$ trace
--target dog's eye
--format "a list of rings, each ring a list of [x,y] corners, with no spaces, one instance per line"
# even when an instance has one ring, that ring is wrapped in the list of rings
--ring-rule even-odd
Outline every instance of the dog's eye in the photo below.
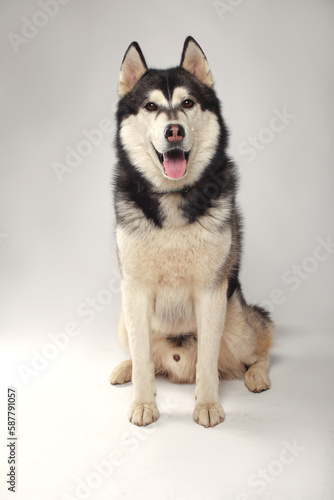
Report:
[[[193,107],[195,105],[194,101],[190,100],[191,99],[187,99],[182,102],[183,109],[184,108],[188,109]]]
[[[150,102],[145,105],[145,109],[149,111],[155,111],[159,108],[158,107],[155,103],[151,102]]]

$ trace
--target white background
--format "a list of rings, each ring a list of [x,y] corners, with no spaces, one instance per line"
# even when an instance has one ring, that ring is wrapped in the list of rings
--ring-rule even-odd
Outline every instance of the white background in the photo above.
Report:
[[[318,239],[333,241],[333,147],[334,3],[329,0],[225,0],[217,9],[211,1],[142,1],[72,0],[52,14],[40,16],[42,1],[1,2],[1,74],[0,258],[1,350],[0,484],[1,498],[15,498],[7,491],[6,404],[7,385],[17,389],[17,499],[50,500],[74,498],[109,499],[241,500],[258,499],[330,500],[333,496],[333,277],[334,263],[333,248],[318,252]],[[272,390],[261,395],[250,394],[241,381],[221,383],[221,399],[227,415],[225,423],[207,431],[193,423],[194,385],[174,385],[158,379],[158,401],[162,419],[145,430],[136,428],[126,421],[132,390],[131,385],[115,388],[108,385],[108,377],[113,367],[127,356],[118,345],[116,331],[121,305],[114,242],[114,221],[110,181],[115,160],[112,146],[119,67],[127,46],[134,40],[139,42],[149,65],[161,68],[179,64],[184,39],[190,34],[200,43],[208,58],[223,106],[224,116],[230,130],[230,152],[240,167],[240,202],[245,220],[244,256],[241,277],[246,299],[269,306],[277,327],[271,367]],[[110,120],[108,132],[101,133],[101,144],[94,146],[60,181],[54,170],[55,161],[64,164],[68,148],[78,148],[86,132],[98,128],[105,118]],[[284,108],[290,117],[279,132],[264,131]],[[258,137],[261,150],[244,154],[249,137]],[[294,455],[284,451],[288,443],[298,445]],[[45,26],[26,29],[28,20]],[[104,476],[95,470],[104,461]],[[76,336],[66,334],[74,325]],[[267,479],[257,477],[266,469]],[[54,338],[63,344],[56,348]]]

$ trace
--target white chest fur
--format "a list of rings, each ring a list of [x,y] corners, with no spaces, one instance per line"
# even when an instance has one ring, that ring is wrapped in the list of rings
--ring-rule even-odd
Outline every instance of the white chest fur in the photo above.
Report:
[[[135,282],[146,288],[154,304],[154,313],[153,324],[155,329],[166,333],[170,328],[182,331],[192,328],[195,320],[194,305],[196,295],[215,282],[219,271],[222,267],[230,251],[232,240],[231,229],[227,226],[226,230],[220,230],[214,225],[221,227],[223,217],[213,219],[205,225],[196,221],[192,224],[177,224],[177,212],[169,211],[169,216],[163,228],[156,228],[147,220],[141,222],[140,227],[133,231],[128,228],[118,227],[116,232],[119,257],[123,279]]]

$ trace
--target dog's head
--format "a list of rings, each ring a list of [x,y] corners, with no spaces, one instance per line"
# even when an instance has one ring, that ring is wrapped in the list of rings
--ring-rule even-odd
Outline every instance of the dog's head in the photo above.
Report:
[[[149,69],[139,46],[136,42],[132,43],[127,50],[122,63],[119,84],[119,93],[120,99],[117,113],[119,128],[119,139],[131,162],[156,189],[163,190],[178,188],[197,181],[215,154],[222,130],[219,102],[213,89],[213,81],[207,60],[201,48],[191,36],[185,40],[180,66],[166,70]]]

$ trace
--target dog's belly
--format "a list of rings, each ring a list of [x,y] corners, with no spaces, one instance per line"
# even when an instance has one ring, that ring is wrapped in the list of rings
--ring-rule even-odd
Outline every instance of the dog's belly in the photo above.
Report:
[[[152,319],[152,331],[158,335],[163,335],[187,333],[196,331],[196,319],[194,303],[192,296],[189,294],[189,290],[183,288],[169,287],[161,287],[156,291],[154,303],[154,309]]]
[[[152,300],[153,317],[152,322],[152,330],[160,333],[187,333],[196,330],[196,297],[200,296],[204,289],[216,282],[219,271],[222,267],[230,250],[231,242],[231,234],[229,230],[220,234],[212,234],[198,226],[189,225],[179,230],[173,230],[163,229],[152,231],[148,234],[133,234],[121,228],[117,228],[117,243],[123,279],[133,281],[141,285],[148,293]]]

